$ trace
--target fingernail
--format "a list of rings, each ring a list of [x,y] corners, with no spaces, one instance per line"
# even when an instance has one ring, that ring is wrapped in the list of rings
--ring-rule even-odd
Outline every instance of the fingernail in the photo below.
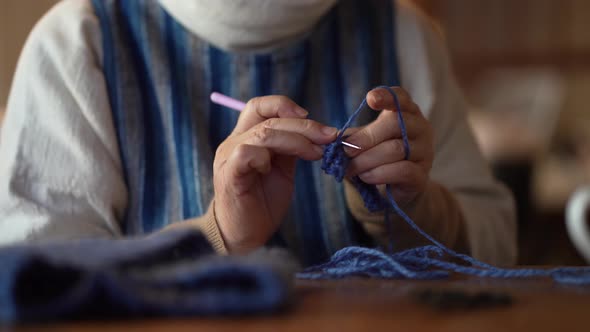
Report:
[[[297,107],[295,109],[295,113],[300,116],[302,117],[306,117],[309,113],[305,110],[303,108]]]
[[[324,148],[323,147],[318,145],[314,145],[313,147],[314,151],[321,155],[323,155],[324,151]]]
[[[384,98],[381,91],[377,89],[378,90],[374,90],[372,95],[373,97],[373,102],[377,104],[381,103],[384,99]]]
[[[326,127],[328,126],[324,127],[321,130],[322,133],[327,136],[332,136],[336,134],[338,130],[337,128],[333,127]]]

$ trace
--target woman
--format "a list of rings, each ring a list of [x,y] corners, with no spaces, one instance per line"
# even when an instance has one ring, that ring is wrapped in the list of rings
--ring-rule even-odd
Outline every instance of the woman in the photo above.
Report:
[[[164,0],[156,1],[66,0],[49,12],[34,29],[21,56],[11,93],[0,148],[0,243],[91,237],[113,237],[150,233],[173,227],[193,227],[201,229],[218,252],[246,252],[270,242],[288,247],[306,264],[321,262],[342,246],[389,242],[383,213],[368,213],[356,191],[345,181],[345,189],[321,172],[314,161],[322,158],[322,146],[336,139],[336,126],[342,125],[373,86],[392,85],[401,99],[401,110],[407,123],[411,151],[409,160],[405,160],[393,100],[383,88],[370,91],[366,96],[370,107],[381,112],[369,111],[346,140],[362,150],[346,149],[352,161],[346,175],[359,177],[368,184],[392,184],[396,200],[423,229],[447,245],[493,264],[513,264],[516,256],[513,208],[509,194],[493,180],[477,149],[465,119],[465,103],[452,77],[446,52],[433,28],[404,2],[336,0],[277,1],[263,0],[248,1]],[[207,96],[215,90],[250,102],[240,114],[210,103]],[[398,220],[394,220],[394,247],[403,248],[421,243],[422,239]]]

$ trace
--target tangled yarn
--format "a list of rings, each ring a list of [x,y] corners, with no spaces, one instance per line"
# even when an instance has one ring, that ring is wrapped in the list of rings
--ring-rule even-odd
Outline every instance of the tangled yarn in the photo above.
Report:
[[[335,253],[328,262],[307,268],[296,276],[303,279],[334,279],[352,276],[363,276],[377,278],[404,279],[439,279],[449,277],[452,273],[491,278],[518,278],[549,277],[559,284],[590,285],[590,267],[560,267],[549,269],[537,269],[531,268],[511,269],[499,268],[480,261],[468,255],[458,253],[442,244],[418,227],[414,222],[397,204],[392,194],[390,185],[386,185],[386,198],[382,197],[376,186],[365,183],[358,177],[354,177],[351,181],[360,194],[368,210],[372,212],[381,211],[389,207],[418,233],[433,244],[394,253],[386,253],[377,249],[358,247],[350,247],[344,248]],[[334,176],[339,183],[343,180],[350,158],[345,154],[342,142],[344,134],[367,104],[365,99],[344,125],[335,141],[326,147],[321,168],[328,174]],[[392,95],[396,106],[405,152],[405,159],[409,159],[410,149],[401,107],[396,93],[389,86],[380,86]]]

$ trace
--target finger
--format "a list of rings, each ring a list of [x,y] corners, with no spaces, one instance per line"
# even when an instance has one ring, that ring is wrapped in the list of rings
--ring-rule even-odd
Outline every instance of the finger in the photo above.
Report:
[[[361,127],[350,127],[345,130],[343,137],[348,137],[354,134],[363,128]]]
[[[254,98],[248,101],[245,108],[241,113],[233,133],[238,134],[243,133],[257,124],[262,122],[270,118],[305,118],[309,113],[286,96],[276,96],[267,96]]]
[[[271,169],[271,152],[267,149],[263,147],[247,144],[240,144],[232,153],[229,158],[226,165],[228,167],[232,170],[230,174],[233,176],[239,177],[250,173],[255,172],[263,174],[267,174]]]
[[[307,119],[281,118],[273,118],[264,121],[261,125],[268,128],[280,131],[285,131],[300,134],[316,144],[327,144],[335,140],[338,130],[337,128],[333,127],[325,126],[316,121]]]
[[[370,107],[375,110],[384,110],[399,111],[393,95],[385,88],[375,88],[367,93],[367,102]],[[391,87],[398,99],[402,112],[407,113],[420,113],[419,107],[414,102],[410,95],[403,89],[399,87]]]
[[[281,155],[294,156],[306,160],[319,160],[323,154],[323,147],[315,144],[303,135],[291,132],[277,130],[263,126],[258,126],[243,134],[245,137],[243,143],[267,148],[273,152]]]
[[[363,150],[346,149],[347,154],[353,158],[363,151],[370,149],[387,140],[394,138],[402,138],[402,131],[397,114],[393,112],[382,112],[377,119],[352,135],[347,138],[346,141],[361,147]],[[431,130],[429,122],[422,117],[414,114],[407,114],[404,118],[406,133],[409,139],[414,139],[420,136],[429,136]]]
[[[245,144],[241,144],[233,150],[226,163],[225,167],[228,171],[229,179],[228,179],[232,189],[237,194],[242,194],[248,190],[255,183],[257,174],[268,174],[271,170],[271,153],[267,148]]]
[[[427,180],[427,175],[419,165],[410,161],[401,161],[399,162],[380,166],[364,173],[359,174],[359,178],[366,183],[378,185],[381,184],[390,184],[401,189],[408,191],[420,192],[424,190]]]
[[[358,155],[350,161],[347,171],[347,176],[354,176],[363,173],[380,166],[405,160],[405,150],[402,139],[393,139],[391,140],[387,140],[368,150],[364,150]],[[416,139],[409,142],[411,147],[410,161],[419,162],[429,155],[430,148]]]

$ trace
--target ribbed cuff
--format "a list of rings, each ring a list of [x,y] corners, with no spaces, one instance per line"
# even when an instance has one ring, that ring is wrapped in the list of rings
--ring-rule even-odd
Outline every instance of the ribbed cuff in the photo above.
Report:
[[[200,218],[199,217],[200,228],[217,253],[223,254],[227,254],[227,250],[219,229],[216,218],[214,210],[214,205],[215,203],[213,199],[206,214]]]
[[[212,201],[206,213],[199,217],[171,224],[165,228],[168,229],[180,229],[189,227],[199,229],[203,233],[210,244],[218,254],[228,254],[227,250],[218,226],[214,211],[214,201]]]

